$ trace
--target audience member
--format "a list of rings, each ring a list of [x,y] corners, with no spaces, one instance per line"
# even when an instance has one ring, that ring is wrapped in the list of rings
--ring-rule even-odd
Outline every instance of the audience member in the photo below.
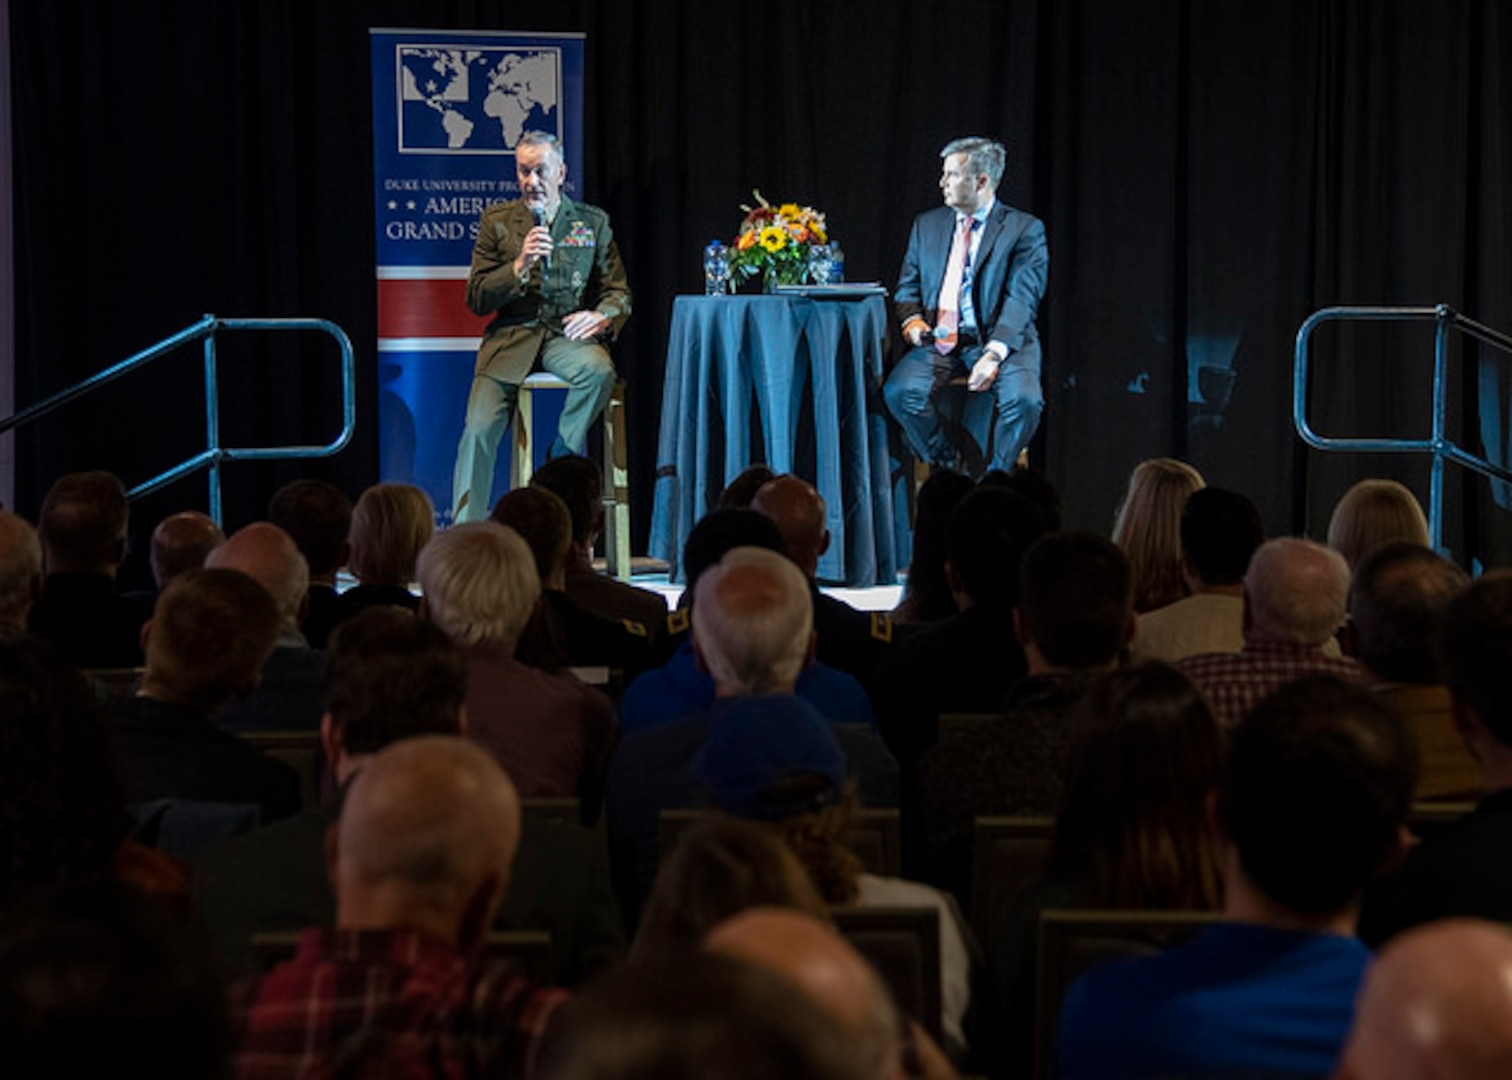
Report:
[[[20,516],[0,509],[0,642],[12,641],[26,634],[29,613],[41,594],[43,585],[43,568],[41,546],[36,530]]]
[[[1010,471],[992,470],[982,476],[980,484],[1003,487],[1023,495],[1041,509],[1047,533],[1062,532],[1063,524],[1062,502],[1059,492],[1043,473],[1021,463]]]
[[[828,909],[799,860],[780,838],[758,825],[721,814],[711,816],[686,830],[669,853],[663,855],[634,943],[635,956],[660,956],[701,949],[707,932],[733,915],[757,907],[786,907],[822,919],[828,919]]]
[[[1351,680],[1363,679],[1364,669],[1353,659],[1330,654],[1336,631],[1345,623],[1350,571],[1339,553],[1302,538],[1271,539],[1255,551],[1245,576],[1245,641],[1241,652],[1200,654],[1183,659],[1177,666],[1204,692],[1219,722],[1228,726],[1238,725],[1257,702],[1281,685],[1307,674],[1327,674]]]
[[[743,819],[765,822],[780,833],[808,871],[823,898],[831,904],[867,907],[914,907],[934,909],[938,915],[941,968],[941,1021],[946,1049],[955,1061],[964,1058],[966,1047],[964,1021],[971,997],[972,963],[960,914],[951,898],[921,883],[867,873],[848,844],[857,801],[848,781],[846,756],[829,725],[791,698],[787,700],[798,708],[731,709],[716,718],[692,768],[709,801],[720,810]]]
[[[1032,1076],[1037,1011],[1036,990],[1040,915],[1050,909],[1210,910],[1221,900],[1219,841],[1207,804],[1217,788],[1223,760],[1223,734],[1197,689],[1172,667],[1152,662],[1100,676],[1076,703],[1070,716],[1071,742],[1065,773],[1065,789],[1043,878],[1001,909],[997,933],[988,950],[1000,1007],[998,1022],[1008,1077]]]
[[[756,547],[785,554],[781,536],[774,522],[758,512],[747,510],[715,510],[696,523],[685,542],[682,562],[688,578],[678,610],[666,618],[666,632],[659,636],[658,645],[669,656],[661,667],[645,672],[628,686],[620,704],[620,728],[628,735],[700,713],[715,703],[716,691],[714,680],[694,655],[691,610],[699,581],[704,572],[738,547]],[[854,677],[815,661],[803,664],[794,692],[835,723],[875,725],[874,716],[866,691]]]
[[[208,568],[181,573],[160,596],[144,635],[147,664],[136,696],[112,702],[112,721],[125,761],[130,799],[139,804],[159,800],[256,804],[266,822],[291,815],[300,808],[299,778],[290,766],[265,755],[240,738],[217,727],[213,717],[232,696],[249,693],[273,648],[281,615],[268,591],[246,574],[226,568]]]
[[[1132,659],[1177,662],[1189,656],[1210,652],[1239,653],[1244,645],[1244,579],[1252,555],[1265,540],[1262,520],[1252,501],[1239,493],[1207,486],[1190,494],[1180,518],[1181,570],[1189,595],[1140,617],[1138,630],[1129,650]]]
[[[580,797],[587,821],[597,815],[604,766],[614,737],[614,714],[608,698],[569,675],[548,673],[525,665],[514,657],[517,642],[537,603],[541,587],[530,550],[516,532],[493,522],[478,522],[453,527],[437,535],[421,553],[417,567],[423,596],[421,612],[461,646],[467,661],[466,727],[468,736],[495,754],[524,796]]]
[[[311,648],[299,628],[307,603],[308,565],[289,535],[271,522],[255,522],[238,531],[207,557],[207,566],[239,570],[254,579],[273,597],[279,615],[278,636],[252,691],[225,704],[216,720],[229,730],[317,730],[323,710],[321,695],[324,676],[324,659],[321,651]]]
[[[347,561],[352,514],[352,503],[341,489],[328,481],[304,477],[278,488],[267,507],[267,519],[288,533],[306,560],[309,574],[308,599],[301,629],[312,648],[323,649],[330,631],[337,619],[337,574]]]
[[[866,1074],[876,1080],[896,1080],[904,1075],[899,1013],[889,993],[866,960],[829,925],[813,916],[780,908],[764,908],[738,913],[712,930],[707,939],[709,951],[743,961],[781,976],[840,1028],[866,1066]]]
[[[1352,572],[1377,548],[1393,541],[1403,541],[1426,547],[1430,542],[1424,513],[1412,492],[1401,483],[1387,479],[1366,479],[1354,484],[1340,499],[1331,515],[1327,533],[1327,545],[1342,555]]]
[[[712,680],[715,690],[708,707],[671,723],[624,734],[611,759],[608,778],[608,824],[620,883],[621,899],[633,922],[654,879],[659,853],[659,816],[662,809],[697,805],[703,792],[691,769],[691,762],[720,718],[744,709],[762,716],[796,710],[826,722],[808,701],[795,695],[796,682],[812,649],[812,619],[808,587],[797,567],[783,555],[762,548],[736,548],[700,575],[697,584],[693,625],[699,660]],[[863,798],[875,806],[897,804],[896,764],[874,732],[847,725],[843,736],[851,770],[856,774]],[[752,514],[749,510],[715,513]]]
[[[357,583],[340,595],[337,610],[338,622],[369,606],[395,606],[412,612],[418,609],[419,599],[408,588],[414,579],[417,557],[435,533],[435,512],[430,498],[420,487],[405,483],[379,483],[364,489],[351,513],[348,566]]]
[[[238,1076],[265,1078],[318,1075],[476,1075],[524,1077],[530,1074],[538,1043],[565,997],[565,992],[535,988],[509,964],[474,958],[508,884],[521,826],[518,796],[492,756],[462,738],[423,736],[400,741],[375,754],[352,781],[334,838],[330,869],[337,902],[336,929],[306,929],[294,959],[239,987],[232,1000],[242,1036],[237,1060]]]
[[[70,884],[92,885],[113,878],[176,901],[186,898],[189,885],[187,867],[130,839],[132,824],[125,787],[108,727],[84,679],[42,639],[31,637],[0,644],[0,912],[41,893]]]
[[[794,561],[809,582],[816,638],[816,659],[860,679],[868,679],[880,660],[887,655],[895,633],[890,619],[886,614],[862,612],[820,590],[817,581],[818,563],[831,541],[825,501],[811,484],[790,473],[771,480],[757,491],[751,502],[751,509],[771,519],[778,527],[787,556]]]
[[[1140,615],[1160,608],[1188,595],[1181,564],[1180,520],[1188,496],[1205,486],[1201,473],[1186,463],[1170,457],[1143,460],[1132,470],[1126,490],[1115,517],[1111,540],[1128,556],[1135,577],[1135,609]]]
[[[217,944],[223,973],[236,978],[249,972],[252,933],[334,925],[335,901],[325,861],[325,836],[337,819],[342,794],[374,754],[401,740],[422,735],[461,735],[466,666],[457,647],[436,627],[395,608],[376,607],[347,619],[331,634],[321,738],[338,796],[294,818],[230,840],[198,863],[194,884],[196,910]],[[514,864],[512,881],[496,923],[506,929],[542,928],[551,932],[554,981],[571,985],[623,953],[623,932],[600,839],[579,825],[540,820],[526,822]]]
[[[163,519],[154,530],[151,538],[150,563],[156,589],[160,592],[172,578],[186,570],[203,567],[210,552],[225,542],[225,536],[218,524],[208,515],[198,511],[182,511]]]
[[[1355,1020],[1337,1076],[1341,1080],[1500,1080],[1512,1074],[1512,935],[1503,924],[1454,918],[1411,931],[1388,945],[1370,968],[1356,1006]]]
[[[777,476],[766,464],[757,463],[746,468],[727,484],[717,500],[715,509],[750,509],[752,500],[762,486]]]
[[[31,609],[28,620],[31,631],[47,639],[69,660],[85,670],[136,667],[142,665],[141,627],[151,614],[151,602],[118,593],[115,579],[126,554],[129,509],[123,484],[110,472],[96,471],[64,475],[51,486],[42,505],[38,528],[47,568],[41,597]]]
[[[1061,533],[1043,537],[1024,554],[1015,620],[1018,638],[1028,659],[1028,674],[1000,700],[997,717],[942,740],[924,756],[920,768],[920,799],[931,863],[929,879],[947,887],[960,898],[968,896],[971,841],[976,817],[987,815],[1045,815],[1053,813],[1061,801],[1064,761],[1069,743],[1068,710],[1097,673],[1112,667],[1134,631],[1131,568],[1119,548],[1091,533]]]
[[[226,1076],[232,1036],[225,997],[216,981],[201,940],[132,889],[96,884],[74,886],[35,901],[0,920],[0,1075],[10,1078],[55,1077],[101,1077],[141,1070],[157,1080],[219,1080]]]
[[[664,623],[667,616],[666,600],[660,593],[636,587],[595,571],[593,564],[593,550],[605,523],[602,496],[602,476],[598,465],[586,457],[567,455],[549,460],[533,472],[530,484],[558,495],[567,504],[572,520],[572,543],[567,556],[565,586],[568,596],[581,608],[608,619],[627,619],[645,626],[653,632]]]
[[[1417,799],[1477,799],[1483,788],[1479,766],[1469,754],[1454,725],[1448,689],[1443,683],[1436,651],[1447,605],[1470,583],[1464,571],[1428,548],[1400,540],[1378,548],[1357,567],[1351,599],[1351,614],[1357,658],[1365,665],[1376,695],[1406,719],[1418,739],[1421,766]]]
[[[881,734],[899,761],[902,776],[905,859],[915,867],[921,854],[918,807],[919,763],[939,738],[940,715],[999,712],[1009,691],[1026,673],[1025,654],[1014,633],[1014,609],[1019,597],[1019,567],[1024,551],[1043,534],[1043,519],[1037,507],[1018,494],[990,486],[978,488],[959,501],[949,518],[946,537],[946,574],[960,613],[914,634],[894,648],[873,676],[871,688]]]
[[[959,610],[946,575],[946,527],[950,515],[957,503],[975,488],[972,480],[963,474],[942,469],[932,473],[916,494],[911,559],[899,603],[891,614],[894,624],[921,625],[939,622],[956,615]]]
[[[790,981],[748,963],[704,953],[638,960],[605,977],[568,1006],[564,1023],[548,1041],[540,1071],[541,1080],[825,1080],[876,1080],[850,1039],[806,999],[794,992]]]
[[[1366,941],[1376,945],[1404,929],[1438,919],[1465,915],[1504,922],[1512,920],[1512,866],[1504,855],[1512,835],[1512,571],[1494,569],[1470,585],[1449,602],[1439,645],[1440,664],[1450,692],[1454,721],[1471,755],[1480,763],[1487,793],[1473,811],[1412,849],[1402,867],[1368,892],[1360,932]]]
[[[1286,685],[1257,707],[1235,733],[1220,787],[1217,813],[1226,838],[1224,922],[1159,955],[1095,967],[1073,984],[1062,1011],[1059,1041],[1061,1077],[1109,1077],[1331,1075],[1346,1036],[1369,951],[1353,936],[1361,891],[1387,862],[1398,856],[1415,778],[1415,755],[1410,730],[1366,691],[1323,675]]]
[[[571,518],[565,503],[551,491],[534,486],[510,490],[496,502],[489,519],[517,531],[532,552],[542,587],[540,604],[522,634],[516,655],[523,663],[552,672],[571,667],[604,667],[630,679],[650,665],[650,628],[629,620],[609,620],[575,605],[565,589],[566,558],[571,545]]]

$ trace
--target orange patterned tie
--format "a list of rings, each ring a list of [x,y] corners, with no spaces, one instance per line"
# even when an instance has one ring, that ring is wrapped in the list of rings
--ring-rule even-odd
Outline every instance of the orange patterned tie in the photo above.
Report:
[[[965,272],[969,259],[972,231],[976,223],[975,218],[968,215],[963,218],[955,236],[949,255],[946,274],[941,288],[937,327],[934,332],[935,349],[942,354],[949,354],[955,348],[958,334],[960,298]]]

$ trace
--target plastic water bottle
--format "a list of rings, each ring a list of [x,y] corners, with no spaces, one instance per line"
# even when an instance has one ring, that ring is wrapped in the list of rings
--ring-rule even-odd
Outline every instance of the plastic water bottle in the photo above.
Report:
[[[729,257],[728,248],[721,242],[716,240],[709,243],[704,251],[705,296],[714,296],[727,294],[730,274]]]
[[[841,245],[832,241],[829,245],[828,270],[828,283],[840,283],[845,280],[844,271],[844,255]]]

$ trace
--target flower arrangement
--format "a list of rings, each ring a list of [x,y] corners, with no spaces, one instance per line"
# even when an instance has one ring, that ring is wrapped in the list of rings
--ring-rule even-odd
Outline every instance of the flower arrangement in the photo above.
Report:
[[[761,273],[766,290],[778,284],[799,284],[808,276],[810,247],[828,242],[825,216],[811,207],[800,207],[795,202],[774,206],[758,191],[752,191],[758,205],[740,207],[746,215],[741,224],[730,259],[731,274],[736,281],[743,281]]]

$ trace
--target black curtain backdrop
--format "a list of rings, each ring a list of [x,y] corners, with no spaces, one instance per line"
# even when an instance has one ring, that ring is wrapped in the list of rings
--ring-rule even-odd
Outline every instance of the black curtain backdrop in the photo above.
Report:
[[[1502,60],[1512,55],[1512,21],[1500,0],[1108,0],[972,0],[949,7],[883,0],[862,4],[824,0],[581,0],[530,6],[483,0],[156,0],[150,3],[10,0],[14,116],[17,402],[31,403],[156,341],[201,316],[327,316],[352,334],[360,365],[359,432],[354,446],[330,461],[228,467],[228,526],[259,517],[273,489],[297,475],[325,475],[355,495],[377,477],[369,27],[585,32],[588,51],[584,196],[611,211],[637,299],[616,359],[630,382],[636,550],[648,526],[667,327],[674,295],[700,289],[699,251],[710,238],[730,238],[752,190],[826,209],[852,279],[894,281],[910,215],[937,203],[938,147],[960,133],[997,135],[1011,150],[1001,197],[1046,219],[1053,251],[1050,291],[1041,313],[1048,409],[1033,455],[1063,491],[1069,525],[1106,531],[1128,470],[1143,456],[1178,455],[1257,500],[1272,531],[1322,535],[1333,500],[1363,475],[1396,475],[1428,498],[1425,460],[1327,455],[1303,450],[1290,424],[1293,334],[1310,311],[1329,304],[1449,304],[1491,325],[1512,330],[1512,257],[1509,252],[1512,104]],[[62,471],[107,466],[134,485],[204,445],[199,353],[183,357],[41,423],[19,441],[18,510],[33,515],[48,482]],[[1312,398],[1316,426],[1329,434],[1427,435],[1431,366],[1427,329],[1325,330]],[[340,421],[333,349],[313,339],[226,337],[222,347],[227,436],[241,445],[327,441]],[[1451,433],[1474,450],[1507,454],[1507,363],[1458,349]],[[1512,532],[1486,481],[1450,470],[1449,539],[1460,557],[1512,563]],[[204,481],[194,478],[144,501],[135,516],[139,540],[164,513],[204,503]]]

